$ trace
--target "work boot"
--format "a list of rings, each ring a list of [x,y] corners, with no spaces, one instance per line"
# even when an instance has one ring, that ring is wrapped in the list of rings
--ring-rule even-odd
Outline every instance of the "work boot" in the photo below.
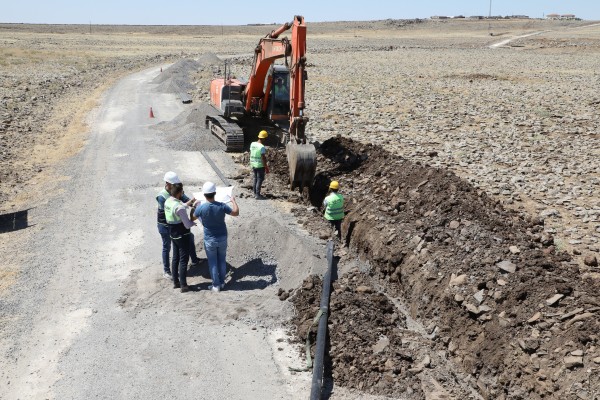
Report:
[[[260,200],[266,200],[266,197],[262,196],[261,194],[257,194],[256,196],[255,194],[255,199]]]
[[[173,288],[176,289],[180,288],[181,287],[179,282],[174,282]]]
[[[189,286],[185,285],[183,286],[181,286],[181,292],[184,293],[189,291],[189,289],[190,291]]]

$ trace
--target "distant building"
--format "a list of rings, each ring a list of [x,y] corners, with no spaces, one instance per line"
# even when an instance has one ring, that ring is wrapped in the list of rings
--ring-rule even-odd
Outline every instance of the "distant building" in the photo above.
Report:
[[[547,14],[546,17],[547,19],[556,20],[561,19],[561,15],[559,14],[551,13],[553,14]]]
[[[466,19],[475,20],[481,20],[485,18],[484,16],[470,16]]]
[[[529,19],[529,16],[523,15],[510,15],[512,16],[508,16],[508,18],[513,19]]]
[[[451,17],[445,16],[431,16],[430,19],[441,20],[449,19]]]
[[[459,16],[454,16],[451,18],[456,19],[462,19],[466,18],[462,15],[457,15]]]
[[[575,20],[576,18],[577,17],[573,14],[563,14],[562,16],[561,14],[561,19],[566,20]]]

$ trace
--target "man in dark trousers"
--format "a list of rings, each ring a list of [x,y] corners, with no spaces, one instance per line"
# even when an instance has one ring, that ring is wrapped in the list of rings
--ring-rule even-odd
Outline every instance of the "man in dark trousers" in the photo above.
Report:
[[[191,247],[192,242],[189,237],[191,235],[190,228],[195,225],[189,218],[186,206],[181,200],[183,193],[183,186],[180,184],[174,184],[171,189],[170,196],[165,202],[165,217],[169,227],[170,237],[173,242],[173,265],[172,269],[173,283],[174,288],[181,288],[181,292],[186,292],[190,290],[187,284],[187,265],[191,251]]]
[[[250,162],[253,173],[253,190],[255,199],[263,200],[266,198],[261,195],[261,187],[265,177],[265,173],[269,174],[269,168],[267,164],[266,153],[266,149],[263,143],[269,135],[264,129],[259,133],[257,142],[251,143],[250,150]]]
[[[168,279],[172,279],[171,269],[169,265],[169,257],[171,249],[171,240],[169,230],[169,226],[166,220],[165,215],[164,206],[166,201],[170,196],[169,192],[175,184],[183,184],[174,171],[169,171],[164,175],[165,187],[156,195],[156,200],[158,205],[157,216],[157,226],[162,239],[162,245],[163,275]],[[190,255],[192,262],[192,266],[196,266],[200,262],[196,254],[194,240],[194,235],[190,231],[189,239],[191,243]],[[186,205],[191,206],[196,199],[190,199],[183,192],[181,199]],[[173,260],[173,266],[177,267],[177,260]]]

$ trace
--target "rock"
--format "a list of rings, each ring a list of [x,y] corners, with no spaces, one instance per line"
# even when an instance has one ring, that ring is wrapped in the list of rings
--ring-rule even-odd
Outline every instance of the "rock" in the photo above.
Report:
[[[579,367],[583,367],[583,357],[575,356],[568,356],[563,359],[566,368],[571,369],[573,369]]]
[[[473,296],[480,305],[483,302],[484,298],[484,290],[482,289],[473,295]]]
[[[560,215],[559,211],[555,209],[544,209],[540,214],[540,218],[546,219],[545,218],[554,216],[559,217]]]
[[[576,309],[572,311],[562,315],[558,318],[561,320],[565,320],[570,318],[577,314],[582,313],[580,312],[584,311],[584,308],[576,308]]]
[[[385,336],[382,336],[375,345],[372,346],[373,354],[377,354],[382,352],[383,351],[388,347],[390,343],[389,339]]]
[[[500,269],[506,272],[510,273],[514,273],[516,270],[516,265],[511,262],[507,260],[504,260],[495,265]]]
[[[595,255],[589,255],[584,258],[584,264],[588,266],[595,267],[599,266],[598,265],[598,261]]]
[[[566,322],[565,324],[565,328],[567,328],[569,327],[576,322],[580,321],[593,317],[594,315],[593,313],[587,312],[588,313],[581,314],[576,316],[572,319]]]
[[[546,304],[549,306],[555,305],[556,303],[564,297],[566,297],[562,294],[557,294],[546,300]]]
[[[473,314],[478,315],[480,314],[479,308],[472,304],[468,303],[465,306],[466,310]]]
[[[580,357],[584,355],[584,354],[583,350],[579,349],[575,350],[570,353],[572,356],[578,356]]]
[[[521,349],[530,354],[535,352],[540,346],[540,341],[534,338],[527,338],[525,339],[520,339],[519,338],[518,343],[521,348]]]
[[[595,357],[592,361],[597,364],[600,364],[600,357]]]
[[[510,245],[509,250],[512,254],[516,254],[520,253],[520,251],[518,247],[516,246],[511,246]]]
[[[457,303],[462,303],[464,301],[464,297],[463,296],[459,294],[455,294],[454,299]]]
[[[373,289],[371,287],[363,285],[356,287],[356,292],[359,293],[372,293],[373,291]]]
[[[527,322],[531,324],[537,321],[542,317],[542,313],[540,312],[536,312]]]
[[[454,220],[450,222],[449,227],[451,229],[456,229],[460,226],[460,222],[459,222],[455,220]]]
[[[467,278],[467,276],[466,274],[462,274],[458,276],[454,275],[456,274],[451,274],[451,277],[448,285],[451,286],[459,286],[465,283]]]
[[[387,359],[384,365],[385,370],[388,371],[394,370],[395,366],[395,365],[392,359]]]
[[[288,299],[289,297],[289,293],[287,292],[283,292],[280,296],[279,294],[279,299],[282,301],[284,301]]]

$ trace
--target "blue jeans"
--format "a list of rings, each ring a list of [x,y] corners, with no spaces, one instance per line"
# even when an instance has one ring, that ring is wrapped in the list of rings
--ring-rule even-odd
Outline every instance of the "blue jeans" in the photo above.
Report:
[[[219,286],[224,284],[226,273],[226,260],[227,242],[227,238],[216,241],[204,242],[206,254],[213,286]]]
[[[169,265],[169,258],[171,247],[171,241],[170,234],[168,226],[163,225],[158,223],[158,230],[161,236],[162,240],[162,254],[163,268],[165,273],[171,273]]]
[[[171,270],[169,266],[169,258],[171,247],[171,241],[169,227],[158,223],[158,230],[161,236],[162,240],[162,254],[163,266],[164,272],[171,273]],[[189,255],[193,264],[200,262],[196,252],[193,233],[190,233],[189,237],[190,243]],[[178,264],[178,260],[174,255],[172,263],[172,268],[177,268]]]
[[[173,281],[176,286],[179,282],[181,286],[187,286],[187,268],[190,252],[190,245],[191,241],[187,237],[191,235],[185,235],[177,239],[173,239],[173,260],[172,269]]]
[[[253,168],[253,191],[255,196],[260,196],[261,194],[261,187],[263,182],[265,178],[265,168],[263,167],[261,168]]]

